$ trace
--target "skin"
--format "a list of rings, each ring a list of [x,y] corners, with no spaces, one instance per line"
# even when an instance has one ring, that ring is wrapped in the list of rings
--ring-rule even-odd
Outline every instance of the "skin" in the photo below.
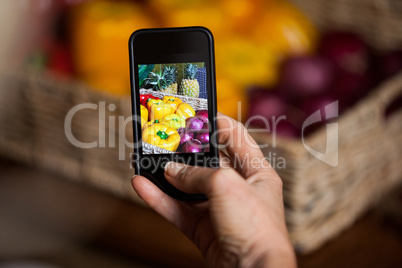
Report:
[[[201,167],[194,167],[172,162],[168,163],[165,168],[165,177],[173,185],[186,193],[203,193],[208,197],[208,201],[198,202],[181,202],[165,194],[146,178],[138,175],[133,178],[132,183],[135,190],[142,199],[154,210],[176,226],[199,248],[205,259],[206,263],[209,267],[268,267],[272,268],[297,267],[295,255],[288,236],[284,218],[284,209],[282,195],[282,181],[264,157],[262,153],[243,125],[234,120],[222,114],[218,114],[218,144],[225,144],[227,153],[220,153],[221,168],[217,169]],[[254,164],[239,165],[239,160],[254,159]]]

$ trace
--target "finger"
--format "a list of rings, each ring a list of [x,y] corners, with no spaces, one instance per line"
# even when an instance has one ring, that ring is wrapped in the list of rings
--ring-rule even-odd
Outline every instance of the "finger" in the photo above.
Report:
[[[244,180],[233,168],[224,168],[216,169],[203,167],[189,166],[181,163],[169,162],[165,167],[165,177],[175,187],[187,193],[194,194],[204,194],[208,197],[219,195],[225,188],[219,186],[220,182],[224,182],[229,181],[234,182],[239,180],[244,182]]]
[[[228,155],[222,151],[219,151],[219,167],[222,168],[233,168],[232,163],[231,165],[231,161]]]
[[[136,175],[132,180],[132,185],[134,189],[140,197],[147,204],[154,210],[163,217],[173,224],[191,239],[197,222],[199,218],[198,214],[192,210],[188,207],[184,206],[181,202],[169,196],[162,191],[154,184],[146,178],[142,176]]]
[[[218,141],[221,146],[226,146],[231,161],[236,170],[238,170],[243,176],[248,177],[260,170],[271,166],[264,157],[258,145],[255,141],[249,134],[246,128],[239,122],[219,112],[217,118],[218,132]],[[253,165],[249,164],[253,162]]]

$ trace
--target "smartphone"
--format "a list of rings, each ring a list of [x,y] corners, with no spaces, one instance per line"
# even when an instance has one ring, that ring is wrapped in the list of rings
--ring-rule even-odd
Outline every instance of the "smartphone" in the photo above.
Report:
[[[219,168],[219,155],[217,146],[216,117],[217,112],[215,74],[214,47],[213,34],[205,27],[183,27],[181,28],[139,29],[131,35],[129,42],[131,90],[133,121],[133,140],[134,144],[133,165],[136,173],[145,176],[167,194],[179,200],[203,200],[207,198],[202,194],[186,194],[173,186],[164,178],[164,165],[170,161],[184,163],[189,165],[215,168]]]

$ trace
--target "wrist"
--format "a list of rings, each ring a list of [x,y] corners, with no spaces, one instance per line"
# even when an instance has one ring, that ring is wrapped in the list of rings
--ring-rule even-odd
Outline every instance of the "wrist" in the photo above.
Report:
[[[290,243],[286,242],[281,245],[277,242],[274,247],[271,248],[263,245],[252,248],[245,254],[244,258],[240,258],[241,261],[239,267],[259,267],[280,268],[284,267],[289,268],[297,268],[297,263],[295,253]]]

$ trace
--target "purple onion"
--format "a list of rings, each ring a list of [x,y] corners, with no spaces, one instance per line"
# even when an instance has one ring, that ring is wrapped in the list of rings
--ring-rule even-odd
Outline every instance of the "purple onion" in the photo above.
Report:
[[[334,31],[323,34],[322,36],[319,49],[319,53],[326,58],[335,63],[339,70],[346,72],[349,72],[362,75],[367,72],[370,65],[370,54],[368,46],[358,34],[346,31]]]
[[[325,107],[332,103],[338,100],[331,96],[327,96],[322,96],[316,97],[305,101],[302,105],[302,108],[306,115],[306,117],[310,116],[318,110],[321,110],[321,114],[325,116]],[[336,111],[329,111],[330,115],[336,113]]]
[[[188,141],[183,144],[182,151],[184,153],[198,153],[203,152],[203,147],[202,143],[198,140],[197,139],[193,139],[193,140]]]
[[[179,127],[178,132],[180,136],[180,145],[181,145],[186,142],[192,140],[194,137],[194,132],[188,129],[184,128],[180,128]]]
[[[208,110],[199,110],[198,112],[197,110],[196,117],[198,118],[204,122],[204,123],[208,123],[209,119],[208,121]]]
[[[328,59],[318,56],[300,56],[296,57],[292,57],[285,60],[281,67],[280,87],[282,88],[291,94],[300,98],[305,98],[311,96],[320,94],[326,91],[332,83],[334,76],[334,68],[332,64]]]
[[[274,93],[269,91],[259,92],[258,97],[252,98],[247,121],[250,125],[255,127],[266,128],[266,121],[271,122],[273,116],[276,118],[280,116],[285,115],[288,109],[288,104],[282,99]],[[266,120],[261,119],[265,118]]]
[[[186,119],[186,127],[191,130],[197,131],[202,129],[204,124],[204,122],[200,119],[196,117],[191,117]]]
[[[197,139],[203,144],[208,144],[209,142],[209,132],[210,131],[202,129],[204,130],[202,130],[198,131],[195,136],[195,139]]]
[[[294,138],[299,136],[300,134],[300,129],[298,129],[295,125],[290,122],[286,120],[281,120],[276,126],[276,127],[275,131],[278,136],[288,138]]]

